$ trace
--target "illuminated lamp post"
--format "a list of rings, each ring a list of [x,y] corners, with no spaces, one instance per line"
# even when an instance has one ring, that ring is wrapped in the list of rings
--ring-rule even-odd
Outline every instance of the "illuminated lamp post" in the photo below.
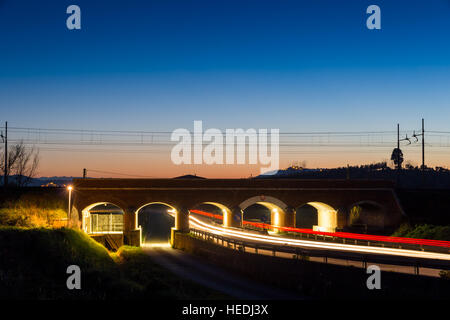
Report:
[[[69,194],[68,199],[68,221],[67,225],[68,227],[70,226],[71,214],[71,195],[73,188],[72,186],[68,186],[67,189],[69,193],[67,194]]]

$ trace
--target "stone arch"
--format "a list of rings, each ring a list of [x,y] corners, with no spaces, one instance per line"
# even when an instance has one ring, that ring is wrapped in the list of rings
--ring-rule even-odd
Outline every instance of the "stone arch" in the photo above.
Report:
[[[210,205],[215,207],[219,209],[221,213],[223,218],[222,223],[223,226],[229,227],[231,226],[232,212],[234,211],[227,206],[221,203],[213,201],[205,201],[195,205],[193,208],[196,208],[202,205]]]
[[[247,208],[254,204],[258,204],[263,206],[269,210],[271,215],[271,225],[274,226],[274,231],[278,231],[277,227],[283,227],[288,226],[287,220],[291,220],[286,218],[288,210],[290,212],[288,205],[282,201],[274,197],[268,196],[254,196],[242,202],[239,207],[243,212]]]
[[[362,200],[352,204],[349,208],[349,217],[348,219],[350,227],[355,224],[363,225],[367,228],[383,229],[385,226],[386,207],[378,202],[371,200]]]
[[[165,202],[156,201],[152,201],[139,206],[135,211],[136,215],[136,219],[141,210],[145,207],[156,204],[163,205],[164,205],[171,208],[174,212],[177,210],[175,206],[172,205]],[[137,223],[137,220],[136,221]]]
[[[317,213],[317,225],[313,225],[313,230],[317,231],[326,232],[335,232],[338,225],[338,214],[337,210],[328,204],[322,202],[316,201],[312,201],[304,204],[298,207],[297,210],[302,207],[308,205],[316,209]]]
[[[168,207],[167,214],[171,216],[176,220],[177,210],[174,206],[165,202],[156,201],[152,202],[149,202],[142,205],[136,209],[134,213],[136,230],[139,230],[139,237],[141,245],[143,244],[143,241],[145,241],[145,237],[143,237],[142,233],[143,229],[141,224],[139,224],[139,215],[143,210],[145,208],[155,205],[159,205]]]
[[[90,211],[91,210],[96,207],[102,205],[112,205],[118,208],[122,211],[122,223],[123,221],[123,216],[125,212],[122,206],[118,205],[115,203],[108,201],[100,201],[91,204],[87,206],[83,209],[81,211],[81,222],[82,230],[87,233],[93,233],[90,229],[91,219],[90,221],[91,216]],[[123,229],[121,232],[117,231],[117,233],[123,233]]]
[[[143,230],[143,226],[139,222],[139,214],[143,212],[145,208],[156,205],[164,206],[170,208],[166,212],[169,216],[173,217],[176,221],[177,210],[174,206],[168,203],[159,201],[151,201],[153,202],[148,202],[142,205],[136,209],[134,213],[136,230],[139,230],[139,237],[141,245],[146,240],[146,236],[142,234]],[[167,218],[161,217],[163,218],[156,218],[156,223],[162,223],[162,225],[166,225],[171,222],[167,220],[171,218]],[[156,232],[157,236],[156,237],[162,238],[161,235]],[[151,235],[151,230],[150,232],[146,232]],[[153,228],[153,233],[155,230]],[[149,228],[152,230],[152,227]],[[154,238],[151,240],[154,241]],[[163,228],[160,229],[163,230]],[[164,232],[161,233],[164,234]]]
[[[282,201],[274,197],[260,195],[262,196],[256,196],[249,198],[242,202],[239,206],[242,210],[244,210],[248,207],[253,204],[261,204],[265,206],[268,206],[269,210],[271,208],[280,208],[281,210],[285,210],[288,206]]]
[[[316,208],[312,206],[307,203],[305,203],[295,208],[295,226],[296,228],[307,229],[313,229],[313,225],[318,225],[318,212]]]

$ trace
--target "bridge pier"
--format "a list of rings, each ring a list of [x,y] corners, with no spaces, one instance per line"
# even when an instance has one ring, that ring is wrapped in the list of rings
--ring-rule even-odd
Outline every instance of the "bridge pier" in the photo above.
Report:
[[[185,233],[189,232],[189,210],[183,207],[184,208],[179,208],[176,210],[175,225],[175,230],[179,231],[180,232]]]
[[[224,210],[223,213],[223,218],[224,216],[223,222],[223,226],[226,227],[231,227],[240,228],[242,225],[243,212],[241,208],[239,207],[234,207],[231,211],[229,210]]]
[[[141,230],[136,228],[136,218],[137,214],[135,208],[129,208],[124,210],[123,221],[123,242],[125,245],[136,246],[141,246]]]
[[[341,230],[347,226],[349,214],[349,209],[348,209],[345,207],[339,207],[337,211],[337,229]]]
[[[243,226],[243,211],[240,207],[236,206],[238,207],[234,207],[232,211],[232,225],[233,227],[237,227],[239,228]]]
[[[295,208],[291,207],[287,207],[284,211],[285,211],[285,223],[284,227],[290,227],[294,228],[296,225],[296,212]]]
[[[278,227],[283,227],[285,226],[286,218],[286,213],[280,209],[274,208],[271,211],[271,225],[273,226],[272,230],[275,232],[277,232],[281,231]]]
[[[188,233],[189,231],[189,210],[183,207],[184,208],[179,208],[176,210],[175,217],[175,227],[171,228],[171,235],[170,242],[171,246],[174,246],[175,236],[176,233]]]
[[[282,210],[280,209],[272,209],[271,212],[271,223],[273,226],[273,231],[277,232],[282,231],[284,231],[276,227],[295,227],[295,217],[296,213],[295,208],[290,207],[286,207],[286,208]]]

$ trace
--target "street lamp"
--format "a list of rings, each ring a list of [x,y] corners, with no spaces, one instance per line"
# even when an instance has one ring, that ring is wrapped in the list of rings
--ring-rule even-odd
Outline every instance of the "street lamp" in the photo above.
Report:
[[[71,195],[73,188],[72,186],[68,186],[67,189],[69,193],[68,202],[68,227],[70,226],[71,214]]]

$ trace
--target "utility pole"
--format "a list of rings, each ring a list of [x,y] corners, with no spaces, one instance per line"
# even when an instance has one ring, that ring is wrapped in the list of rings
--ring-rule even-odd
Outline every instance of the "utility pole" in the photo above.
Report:
[[[5,124],[5,128],[4,145],[5,143],[4,150],[4,187],[6,188],[8,184],[8,169],[9,171],[8,164],[8,145],[7,141],[8,133],[8,123],[6,120]]]
[[[425,187],[425,151],[424,134],[424,118],[422,118],[422,186]]]
[[[83,170],[83,179],[86,178],[87,174],[87,170],[85,167]]]
[[[425,151],[424,134],[424,118],[422,118],[422,170],[424,173],[425,169]]]
[[[422,118],[422,126],[421,133],[416,135],[414,131],[413,137],[417,140],[414,142],[418,142],[418,137],[421,136],[422,138],[422,163],[421,167],[422,175],[422,184],[424,187],[425,183],[425,137],[424,122],[424,118]]]
[[[397,162],[396,179],[396,183],[398,187],[400,180],[400,170],[401,168],[399,162],[399,158],[397,158]],[[397,149],[400,150],[400,131],[399,122],[397,125]]]

